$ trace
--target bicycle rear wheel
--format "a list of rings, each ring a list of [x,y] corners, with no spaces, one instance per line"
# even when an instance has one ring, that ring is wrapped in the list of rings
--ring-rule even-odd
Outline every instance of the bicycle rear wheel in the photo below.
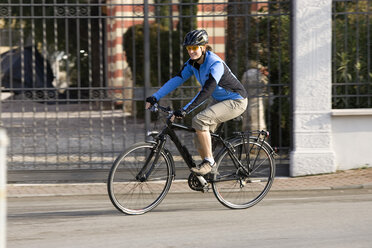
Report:
[[[235,166],[232,158],[227,149],[223,151],[217,159],[217,163],[219,175],[216,178],[212,183],[213,190],[216,197],[221,203],[227,207],[234,209],[242,209],[252,207],[263,199],[270,189],[274,179],[275,173],[275,162],[268,150],[264,145],[253,140],[247,141],[240,140],[232,144],[235,156],[239,159],[241,163],[247,171],[243,171],[241,168],[239,169]]]
[[[171,163],[165,152],[161,150],[156,163],[153,163],[157,153],[154,150],[154,143],[142,142],[144,143],[138,143],[132,146],[120,155],[118,157],[111,168],[108,180],[108,193],[111,201],[118,210],[126,214],[133,215],[143,214],[153,209],[162,201],[169,190],[173,177],[173,171]],[[145,177],[146,173],[149,176]]]

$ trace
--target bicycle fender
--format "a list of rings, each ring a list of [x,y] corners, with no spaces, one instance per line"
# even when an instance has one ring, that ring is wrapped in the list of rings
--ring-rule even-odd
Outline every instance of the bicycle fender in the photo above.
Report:
[[[254,137],[251,137],[250,140],[254,140],[256,142],[261,143],[264,148],[266,148],[266,149],[269,153],[271,155],[276,155],[276,153],[274,149],[267,141],[263,141],[263,142]]]
[[[267,141],[263,141],[263,143],[261,140],[257,140],[259,139],[255,137],[251,137],[250,140],[254,140],[254,141],[262,144],[262,146],[266,148],[270,155],[276,155],[276,153],[274,149]]]

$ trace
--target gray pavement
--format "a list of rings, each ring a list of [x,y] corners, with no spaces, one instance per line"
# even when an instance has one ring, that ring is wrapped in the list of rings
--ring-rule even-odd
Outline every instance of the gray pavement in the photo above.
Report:
[[[288,191],[311,190],[331,190],[367,188],[368,189],[372,189],[372,168],[366,168],[364,169],[358,169],[342,171],[329,174],[295,177],[279,177],[275,178],[271,191]],[[106,183],[60,183],[56,184],[7,184],[7,197],[22,197],[45,196],[57,196],[80,195],[103,195],[107,194]],[[169,193],[194,192],[189,188],[186,180],[175,180],[172,185]]]
[[[347,190],[298,191],[272,191],[257,206],[244,210],[231,210],[225,207],[216,200],[213,193],[169,193],[162,203],[148,214],[137,216],[127,216],[116,210],[106,195],[68,196],[8,198],[7,227],[7,248],[99,248],[103,247],[116,248],[164,248],[187,247],[224,248],[239,247],[282,248],[371,248],[372,240],[372,189],[349,189]]]

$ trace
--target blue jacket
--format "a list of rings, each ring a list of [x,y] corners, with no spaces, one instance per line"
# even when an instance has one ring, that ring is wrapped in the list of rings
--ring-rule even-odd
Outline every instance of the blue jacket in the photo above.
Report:
[[[240,82],[231,71],[222,59],[218,57],[214,52],[207,51],[205,57],[204,63],[200,65],[196,62],[190,59],[184,64],[181,70],[177,75],[166,82],[153,96],[158,100],[159,100],[177,88],[193,75],[194,75],[202,87],[198,94],[185,106],[183,108],[187,113],[191,112],[202,104],[211,96],[218,102],[230,99],[233,100],[246,98],[247,96],[246,90]]]

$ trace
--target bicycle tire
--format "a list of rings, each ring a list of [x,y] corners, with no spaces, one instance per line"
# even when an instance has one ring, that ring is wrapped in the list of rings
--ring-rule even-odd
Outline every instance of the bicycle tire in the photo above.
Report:
[[[218,169],[218,174],[212,184],[213,191],[217,199],[225,206],[232,209],[243,209],[251,207],[255,205],[263,199],[269,191],[273,182],[275,174],[275,161],[265,144],[257,142],[253,139],[249,139],[249,147],[248,142],[241,139],[238,139],[231,143],[235,154],[246,168],[248,168],[247,163],[245,149],[249,148],[249,158],[251,166],[249,175],[238,172],[227,149],[226,148],[219,153],[220,155],[216,158]]]
[[[160,204],[168,192],[173,179],[173,170],[171,162],[165,150],[160,151],[160,156],[148,179],[142,180],[135,178],[143,167],[150,155],[150,154],[154,155],[153,150],[155,143],[147,142],[142,142],[133,145],[117,157],[112,166],[109,174],[107,188],[110,199],[114,206],[120,211],[129,215],[138,215],[148,212]],[[150,164],[153,162],[155,156],[152,156]]]

